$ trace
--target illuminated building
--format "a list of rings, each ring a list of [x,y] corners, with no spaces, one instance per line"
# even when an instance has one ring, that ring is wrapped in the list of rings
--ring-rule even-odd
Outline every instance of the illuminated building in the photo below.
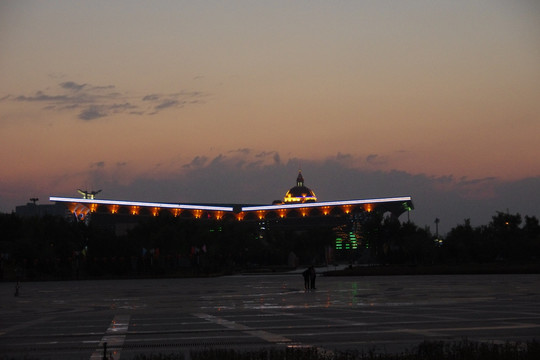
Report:
[[[269,205],[226,204],[222,205],[184,203],[165,203],[87,198],[78,198],[51,196],[50,201],[65,205],[73,216],[81,221],[96,217],[107,220],[114,225],[117,230],[129,228],[129,224],[136,224],[139,217],[148,217],[168,214],[177,217],[202,221],[257,221],[262,229],[266,231],[269,226],[284,226],[305,227],[326,225],[341,226],[339,231],[340,243],[343,248],[357,249],[360,239],[358,229],[363,218],[373,211],[382,214],[389,213],[393,216],[398,217],[403,213],[413,209],[412,199],[408,196],[381,198],[373,198],[350,200],[318,201],[313,191],[304,185],[304,179],[300,171],[296,183],[286,194],[283,202],[279,201]]]

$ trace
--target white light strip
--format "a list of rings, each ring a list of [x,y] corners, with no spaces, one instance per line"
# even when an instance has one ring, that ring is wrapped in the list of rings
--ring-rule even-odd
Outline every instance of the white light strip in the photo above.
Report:
[[[393,198],[379,198],[375,199],[355,200],[336,201],[324,202],[315,202],[295,204],[286,204],[263,206],[254,206],[242,207],[242,211],[246,212],[249,211],[268,211],[281,209],[302,208],[320,207],[329,206],[338,206],[351,205],[370,204],[377,203],[396,202],[400,202],[411,201],[411,197],[397,197]]]
[[[63,197],[58,197],[52,196],[48,199],[52,202],[68,202],[75,203],[96,204],[107,205],[130,206],[149,207],[153,207],[175,209],[203,210],[212,211],[233,211],[233,207],[210,206],[204,205],[177,204],[167,203],[136,202],[132,201],[112,200],[90,199],[73,198]]]
[[[201,210],[212,211],[225,211],[232,212],[234,207],[182,204],[162,203],[142,202],[115,200],[87,199],[50,196],[49,200],[53,202],[65,202],[91,204],[127,206],[152,207],[175,209]],[[316,207],[355,205],[380,203],[401,202],[411,201],[411,197],[395,197],[393,198],[381,198],[358,200],[330,201],[328,202],[315,202],[292,204],[286,204],[259,206],[250,206],[242,207],[241,211],[245,212],[256,211],[269,211],[283,209],[312,208]]]

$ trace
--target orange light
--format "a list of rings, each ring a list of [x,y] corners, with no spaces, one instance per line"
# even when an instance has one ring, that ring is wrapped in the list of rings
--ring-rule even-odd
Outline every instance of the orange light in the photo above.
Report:
[[[131,215],[138,215],[140,210],[140,207],[138,206],[131,206],[130,211]]]
[[[193,214],[195,218],[201,218],[202,214],[202,210],[193,210]]]
[[[74,203],[73,203],[66,204],[67,207],[71,213],[74,213],[76,206],[76,204]]]
[[[242,221],[245,215],[245,213],[243,212],[239,212],[241,213],[237,213],[236,216],[236,217],[238,221]]]
[[[180,216],[178,215],[181,213],[181,209],[171,209],[171,211],[174,217]]]
[[[264,219],[265,215],[265,212],[261,210],[259,211],[257,211],[258,216],[259,220],[260,220]]]
[[[351,210],[351,206],[349,205],[343,205],[343,211],[347,214],[349,214]]]
[[[328,215],[330,211],[330,207],[329,206],[326,206],[322,207],[323,216],[324,214],[325,216]]]
[[[99,205],[95,204],[90,204],[90,211],[94,213],[95,212],[97,211],[97,206]]]
[[[158,216],[160,211],[160,208],[158,207],[154,207],[152,210],[152,215],[154,216]]]
[[[223,211],[216,211],[215,213],[215,217],[218,221],[219,220],[223,218]]]
[[[300,211],[301,214],[304,218],[307,214],[307,209],[305,208],[301,208]]]
[[[119,206],[117,205],[111,205],[110,207],[109,205],[109,209],[111,213],[112,214],[116,214],[118,212]]]
[[[367,212],[371,212],[373,209],[373,204],[365,204],[364,206],[364,210]]]

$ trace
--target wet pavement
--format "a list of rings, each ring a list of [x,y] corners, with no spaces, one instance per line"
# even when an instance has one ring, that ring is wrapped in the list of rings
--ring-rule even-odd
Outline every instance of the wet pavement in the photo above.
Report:
[[[215,278],[43,282],[22,282],[19,297],[14,297],[15,283],[0,283],[0,352],[3,356],[48,359],[102,359],[105,341],[107,349],[114,359],[129,359],[137,354],[182,353],[189,359],[189,351],[211,348],[260,349],[314,346],[322,351],[353,350],[394,353],[413,348],[424,340],[459,341],[463,339],[496,343],[540,339],[540,275],[467,275],[348,277],[317,277],[317,290],[304,291],[301,274],[281,274],[230,276]]]

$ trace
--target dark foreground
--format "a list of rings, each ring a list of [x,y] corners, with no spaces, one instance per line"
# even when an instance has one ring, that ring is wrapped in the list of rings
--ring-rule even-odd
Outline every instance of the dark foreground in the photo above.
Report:
[[[331,359],[405,359],[452,358],[469,359],[538,358],[538,339],[540,332],[540,275],[458,275],[339,277],[318,276],[316,290],[304,292],[301,274],[296,273],[276,275],[251,275],[208,278],[44,282],[26,282],[21,284],[19,296],[14,297],[14,283],[0,283],[0,354],[6,358],[49,359],[102,359],[105,342],[111,359],[158,358],[156,354],[163,354],[162,359],[245,359],[244,354],[252,354],[251,359],[316,359],[323,354]],[[459,353],[488,354],[483,357],[444,357]],[[511,351],[518,355],[510,357]]]
[[[196,351],[190,353],[191,359],[196,360],[324,360],[431,360],[449,360],[453,359],[468,360],[504,360],[510,359],[517,360],[536,360],[540,358],[540,342],[534,341],[523,343],[487,344],[465,340],[458,342],[423,342],[414,348],[397,354],[383,354],[370,351],[355,351],[321,352],[316,348],[290,348],[282,350],[269,350],[247,351],[224,349]],[[135,359],[144,360],[182,360],[186,358],[181,354],[159,354],[157,355],[140,355]]]

